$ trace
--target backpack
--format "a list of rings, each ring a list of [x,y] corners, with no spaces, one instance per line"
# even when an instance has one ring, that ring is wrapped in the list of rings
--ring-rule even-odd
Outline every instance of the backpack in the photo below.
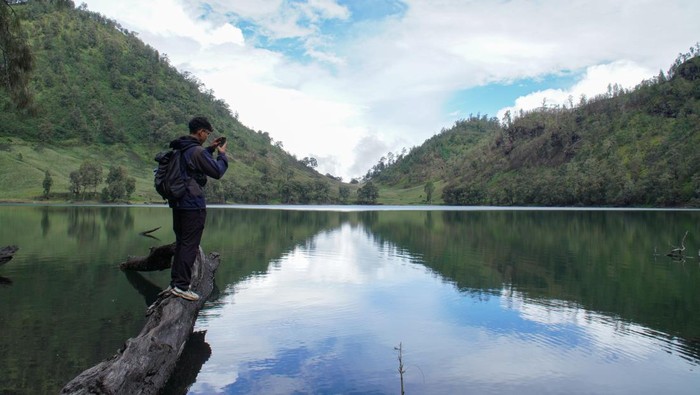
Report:
[[[160,152],[155,157],[155,161],[158,162],[158,167],[154,169],[154,185],[157,192],[166,200],[178,200],[184,196],[186,189],[186,183],[189,176],[186,170],[183,166],[183,152],[175,149],[173,150]]]

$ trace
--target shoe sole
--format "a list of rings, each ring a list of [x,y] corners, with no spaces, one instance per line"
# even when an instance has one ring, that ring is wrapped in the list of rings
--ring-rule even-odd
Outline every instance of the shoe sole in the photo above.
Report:
[[[193,298],[186,294],[175,291],[175,289],[171,289],[171,294],[182,298],[186,300],[192,301],[196,301],[200,299],[198,298]]]

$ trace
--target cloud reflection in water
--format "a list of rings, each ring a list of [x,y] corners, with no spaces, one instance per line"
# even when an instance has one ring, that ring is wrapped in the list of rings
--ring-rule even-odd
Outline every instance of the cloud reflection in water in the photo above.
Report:
[[[404,378],[408,393],[489,393],[542,393],[601,393],[605,392],[648,393],[663,392],[692,393],[689,382],[700,385],[697,364],[667,352],[669,340],[637,325],[623,322],[562,301],[532,300],[511,289],[462,291],[417,262],[418,258],[395,248],[388,242],[378,243],[361,228],[345,225],[338,229],[317,235],[312,241],[273,262],[266,273],[229,286],[223,293],[221,307],[204,312],[196,328],[207,331],[207,341],[214,351],[189,392],[194,394],[399,393],[399,378],[395,347],[402,341],[406,371]]]

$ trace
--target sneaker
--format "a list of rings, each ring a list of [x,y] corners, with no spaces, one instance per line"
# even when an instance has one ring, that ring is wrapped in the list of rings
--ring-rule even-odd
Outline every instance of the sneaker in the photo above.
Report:
[[[193,301],[197,301],[201,297],[194,292],[188,289],[186,291],[181,289],[177,287],[172,287],[171,291],[170,291],[173,295],[181,297],[187,300]]]
[[[172,288],[173,287],[169,286],[168,287],[160,292],[159,293],[158,295],[161,296],[168,294],[171,294]]]

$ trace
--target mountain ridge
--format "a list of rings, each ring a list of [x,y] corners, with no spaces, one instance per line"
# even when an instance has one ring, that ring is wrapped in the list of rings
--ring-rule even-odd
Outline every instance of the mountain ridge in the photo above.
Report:
[[[186,123],[193,115],[209,116],[217,135],[228,136],[232,167],[222,181],[211,181],[205,191],[211,203],[300,204],[345,204],[349,203],[535,206],[700,207],[700,154],[694,149],[700,142],[700,45],[679,56],[668,71],[629,90],[611,84],[607,93],[566,106],[541,108],[497,118],[480,114],[456,121],[408,152],[386,155],[358,182],[343,183],[340,178],[315,172],[315,158],[296,159],[265,131],[255,131],[240,123],[235,111],[190,73],[178,71],[167,58],[112,20],[67,0],[33,0],[12,2],[32,50],[36,67],[28,85],[35,102],[24,109],[14,107],[9,93],[0,89],[0,169],[0,201],[47,201],[97,200],[97,194],[74,194],[70,175],[86,162],[98,163],[104,172],[117,166],[136,180],[133,194],[123,201],[139,203],[160,202],[153,188],[153,157],[173,139],[187,133]],[[41,184],[50,172],[52,181],[49,194]]]
[[[116,22],[100,14],[88,11],[84,5],[76,8],[71,0],[45,1],[35,0],[13,4],[34,57],[35,69],[28,84],[34,99],[33,104],[23,109],[15,108],[7,92],[0,90],[0,105],[4,109],[0,116],[0,164],[12,177],[0,178],[0,200],[39,200],[42,196],[42,180],[47,170],[52,173],[53,184],[49,200],[71,200],[94,199],[95,196],[74,196],[70,195],[70,173],[81,166],[73,158],[95,161],[105,174],[111,166],[122,166],[136,181],[136,188],[130,200],[136,202],[156,202],[161,201],[153,188],[152,170],[156,165],[152,158],[172,140],[187,133],[186,124],[192,116],[207,116],[215,127],[215,134],[229,137],[228,150],[232,159],[230,172],[220,181],[212,181],[206,192],[212,202],[263,203],[327,203],[339,201],[339,179],[318,174],[310,165],[285,152],[281,142],[275,142],[267,132],[252,130],[238,121],[236,113],[189,72],[180,72],[170,64],[167,57],[139,40],[136,33],[124,29]],[[42,160],[47,149],[63,155],[64,159],[52,162]],[[32,181],[16,182],[18,174]]]
[[[549,108],[545,107],[519,114],[513,119],[509,113],[501,120],[484,116],[472,116],[441,132],[387,166],[376,165],[365,177],[385,187],[414,188],[425,182],[440,185],[441,202],[452,205],[540,206],[689,207],[700,207],[700,155],[695,148],[700,142],[700,48],[697,44],[686,54],[681,54],[668,72],[641,83],[633,90],[625,90],[616,85],[609,86],[608,92],[590,99],[582,98],[578,105]]]

